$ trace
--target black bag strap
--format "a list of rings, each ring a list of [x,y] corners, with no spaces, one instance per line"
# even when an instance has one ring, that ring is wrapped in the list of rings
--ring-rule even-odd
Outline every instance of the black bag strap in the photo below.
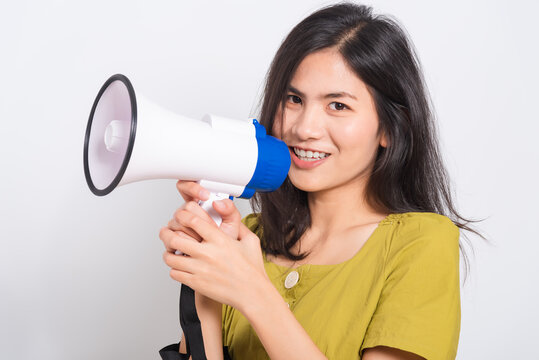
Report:
[[[161,357],[162,360],[189,360],[189,356],[190,355],[186,354],[179,353],[179,343],[175,344],[172,344],[165,347],[160,350],[159,353]]]
[[[180,318],[180,323],[184,333],[185,337],[187,352],[186,354],[179,353],[179,343],[169,345],[163,348],[158,352],[163,360],[188,360],[191,355],[193,360],[207,360],[205,353],[200,321],[196,312],[195,299],[195,292],[189,287],[182,283],[180,293],[180,304],[179,308]],[[223,349],[224,360],[232,360],[228,351],[228,347],[224,346]]]
[[[180,343],[175,343],[162,348],[159,352],[162,360],[189,360],[189,355],[180,353],[179,352]],[[228,347],[223,346],[223,352],[224,360],[232,360],[230,355],[228,351]]]
[[[195,299],[195,294],[193,290],[184,284],[181,285],[179,310],[180,314],[180,323],[185,336],[187,352],[187,356],[192,355],[192,360],[207,360],[205,353],[200,321],[196,312]]]

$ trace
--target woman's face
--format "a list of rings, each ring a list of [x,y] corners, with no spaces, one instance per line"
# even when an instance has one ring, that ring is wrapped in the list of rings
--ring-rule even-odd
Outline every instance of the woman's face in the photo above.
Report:
[[[283,140],[290,148],[292,163],[289,173],[290,180],[297,188],[309,192],[313,192],[332,189],[366,179],[371,171],[379,145],[386,146],[384,136],[378,134],[379,124],[374,102],[366,86],[347,65],[337,50],[330,48],[311,53],[301,62],[290,83],[283,114],[278,111],[273,128],[273,134]]]

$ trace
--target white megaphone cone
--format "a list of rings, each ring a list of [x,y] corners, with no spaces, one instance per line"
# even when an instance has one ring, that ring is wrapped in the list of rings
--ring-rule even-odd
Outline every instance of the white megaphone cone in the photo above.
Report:
[[[257,191],[272,191],[278,188],[287,176],[290,163],[289,150],[284,142],[267,135],[264,128],[255,120],[251,122],[228,119],[207,114],[202,120],[196,120],[172,113],[154,104],[139,94],[135,95],[135,90],[126,76],[118,74],[109,78],[102,87],[94,102],[87,125],[84,149],[84,169],[88,186],[95,195],[105,196],[118,186],[138,181],[152,179],[177,179],[198,181],[213,194],[203,206],[216,221],[221,222],[210,205],[215,200],[232,196],[249,198]]]

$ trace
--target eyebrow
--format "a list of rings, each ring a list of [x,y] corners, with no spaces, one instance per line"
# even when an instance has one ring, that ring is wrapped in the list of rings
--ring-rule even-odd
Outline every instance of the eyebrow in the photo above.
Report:
[[[351,99],[357,100],[357,97],[347,92],[344,91],[338,92],[329,93],[321,97],[327,99],[346,97],[353,98]],[[301,97],[305,97],[305,94],[300,91],[292,86],[289,86],[289,91],[295,93]]]

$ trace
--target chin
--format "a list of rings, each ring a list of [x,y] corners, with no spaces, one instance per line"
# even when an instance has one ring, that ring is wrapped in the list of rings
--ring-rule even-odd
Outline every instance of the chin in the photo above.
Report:
[[[297,177],[289,176],[290,180],[293,185],[300,190],[307,192],[315,192],[327,189],[328,187],[318,181],[313,181],[313,179],[302,179]]]

